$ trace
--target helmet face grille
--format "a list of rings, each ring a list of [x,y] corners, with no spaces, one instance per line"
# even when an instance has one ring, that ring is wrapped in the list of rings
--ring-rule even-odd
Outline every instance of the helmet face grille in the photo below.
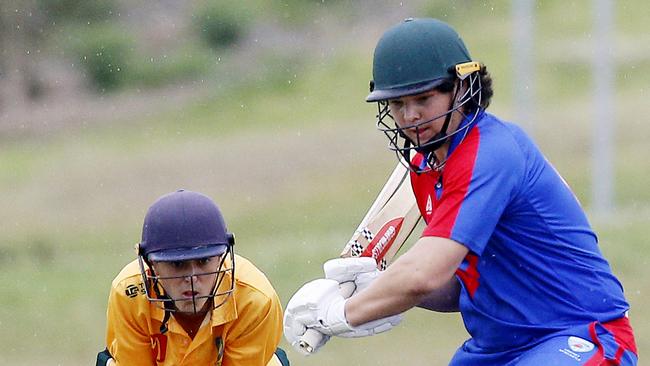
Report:
[[[203,310],[197,305],[201,300],[206,299],[206,304],[211,303],[209,308],[214,309],[224,304],[233,293],[235,285],[235,264],[233,247],[229,246],[227,252],[222,255],[219,259],[220,263],[216,271],[193,273],[176,276],[168,276],[164,277],[157,275],[152,265],[141,256],[138,257],[142,277],[144,284],[144,289],[148,300],[163,310],[171,312],[179,312],[179,303],[183,303],[192,302],[192,313],[198,313]],[[163,283],[168,280],[175,280],[180,279],[188,281],[193,291],[195,287],[195,278],[204,276],[209,276],[214,278],[215,283],[209,294],[205,295],[196,295],[189,298],[175,298],[169,294],[171,292],[164,288]]]
[[[383,132],[389,141],[388,148],[395,153],[398,161],[410,170],[417,173],[421,173],[431,170],[440,170],[444,165],[445,161],[438,161],[433,152],[445,144],[449,139],[458,134],[465,134],[482,111],[479,107],[469,115],[465,115],[462,108],[473,100],[477,105],[481,106],[481,81],[479,71],[475,71],[462,80],[457,83],[468,86],[463,93],[456,93],[449,110],[442,114],[408,127],[399,127],[391,114],[387,101],[379,101],[376,126],[379,131]],[[445,123],[440,133],[434,136],[429,141],[411,141],[407,136],[404,131],[408,129],[415,129],[443,117],[445,118]],[[453,112],[463,113],[465,120],[462,126],[454,131],[448,132],[446,127]],[[416,166],[411,163],[415,153],[420,153],[425,156],[421,164]]]

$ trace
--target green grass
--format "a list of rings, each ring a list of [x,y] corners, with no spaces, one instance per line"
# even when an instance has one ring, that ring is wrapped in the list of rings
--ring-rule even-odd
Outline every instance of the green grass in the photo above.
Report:
[[[133,244],[138,241],[145,209],[160,195],[181,187],[207,193],[218,201],[237,240],[237,251],[255,261],[268,275],[285,303],[301,283],[320,275],[322,262],[338,253],[393,167],[395,158],[385,149],[386,141],[373,127],[374,106],[364,103],[370,72],[371,44],[349,45],[330,59],[281,57],[257,78],[216,88],[211,96],[187,105],[163,106],[148,117],[70,129],[60,134],[2,142],[0,161],[0,192],[4,209],[0,211],[0,325],[9,330],[0,334],[0,364],[23,365],[49,364],[88,365],[102,346],[106,298],[112,277],[134,257]],[[647,168],[649,125],[645,122],[649,52],[628,47],[643,39],[640,26],[625,23],[617,35],[632,61],[623,61],[618,71],[615,158],[616,210],[609,215],[589,214],[599,234],[602,249],[625,287],[641,352],[650,349],[650,327],[643,322],[642,311],[649,304],[647,226],[650,219],[650,172]],[[539,98],[536,113],[535,139],[590,210],[591,150],[591,102],[588,66],[567,60],[566,44],[585,47],[583,33],[588,21],[559,13],[560,2],[548,2],[540,8],[539,32],[544,48],[538,67]],[[399,362],[412,365],[444,364],[467,335],[457,314],[433,314],[419,310],[409,313],[402,326],[387,335],[352,341],[334,340],[315,357],[305,358],[288,349],[293,365],[391,365]],[[474,10],[480,26],[494,25],[494,32],[471,32],[468,22],[461,29],[473,54],[487,63],[495,76],[496,94],[492,110],[507,117],[511,109],[509,61],[507,9],[498,1],[493,10]],[[631,20],[642,22],[644,18],[626,8]]]

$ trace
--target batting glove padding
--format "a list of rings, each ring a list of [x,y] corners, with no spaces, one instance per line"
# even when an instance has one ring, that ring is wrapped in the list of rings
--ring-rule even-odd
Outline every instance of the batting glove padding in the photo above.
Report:
[[[329,340],[329,336],[352,337],[360,337],[369,336],[389,330],[401,321],[401,314],[373,321],[353,328],[347,321],[344,311],[346,300],[339,292],[339,283],[331,279],[317,279],[306,284],[297,291],[290,300],[285,311],[284,322],[285,337],[292,346],[303,353],[299,346],[299,340],[309,327],[326,335],[318,345],[312,345],[315,352]]]
[[[341,284],[348,282],[354,282],[355,288],[353,294],[361,291],[367,287],[373,281],[379,276],[380,272],[377,268],[377,264],[374,258],[370,257],[349,257],[347,258],[338,258],[330,260],[324,263],[323,267],[326,278],[335,280]]]

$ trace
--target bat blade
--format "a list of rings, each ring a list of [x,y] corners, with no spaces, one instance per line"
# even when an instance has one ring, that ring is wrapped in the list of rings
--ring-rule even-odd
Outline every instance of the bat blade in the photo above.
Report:
[[[402,164],[398,164],[393,172],[341,253],[340,257],[372,257],[376,260],[378,269],[383,271],[391,263],[397,253],[404,244],[416,226],[421,216],[411,189],[409,172]],[[299,342],[299,346],[305,355],[309,355],[314,351],[314,347],[322,342],[323,334],[313,329],[308,329]],[[340,286],[341,295],[345,298],[350,297],[355,289],[355,285],[351,283],[345,283]]]
[[[421,217],[410,184],[410,178],[407,169],[399,163],[393,173],[371,207],[368,214],[364,218],[341,253],[340,257],[361,256],[373,257],[377,261],[379,270],[385,269],[409,237]]]

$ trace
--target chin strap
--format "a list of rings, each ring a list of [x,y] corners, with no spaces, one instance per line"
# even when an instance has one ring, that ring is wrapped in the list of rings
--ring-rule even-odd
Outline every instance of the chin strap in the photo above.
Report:
[[[430,164],[431,158],[433,155],[433,160],[437,161],[434,152],[445,144],[448,140],[448,136],[447,132],[452,115],[455,110],[454,106],[460,90],[460,86],[457,84],[452,98],[448,109],[450,112],[445,116],[445,120],[442,127],[440,131],[425,143],[421,146],[416,147],[415,150],[420,153],[424,155],[428,165],[433,169],[436,168]]]
[[[171,313],[167,308],[167,306],[164,307],[166,307],[163,320],[161,325],[160,328],[160,334],[164,334],[168,331],[167,322],[168,322],[171,315]]]
[[[165,334],[168,330],[167,323],[170,317],[173,310],[173,306],[171,301],[163,301],[165,311],[164,315],[163,320],[160,327],[160,334]],[[158,283],[154,283],[153,288],[155,293],[158,298],[163,299],[169,299],[169,297],[165,295],[161,294],[160,290],[157,284]]]

